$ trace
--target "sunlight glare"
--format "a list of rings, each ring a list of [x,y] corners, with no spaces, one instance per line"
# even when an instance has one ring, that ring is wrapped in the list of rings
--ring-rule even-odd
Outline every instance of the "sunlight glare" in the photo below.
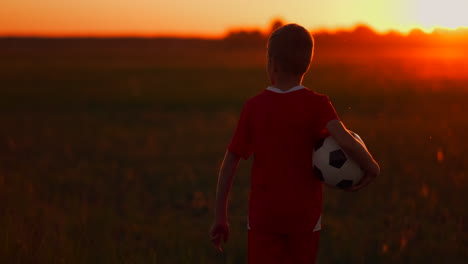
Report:
[[[424,28],[428,29],[432,29],[436,27],[441,27],[454,29],[459,27],[468,26],[468,16],[465,14],[468,9],[468,1],[464,0],[414,0],[414,12],[415,18],[420,25]]]

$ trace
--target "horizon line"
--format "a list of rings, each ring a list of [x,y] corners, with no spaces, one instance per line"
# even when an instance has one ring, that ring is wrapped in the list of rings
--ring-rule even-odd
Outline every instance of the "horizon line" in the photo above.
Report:
[[[10,33],[8,32],[0,33],[0,38],[169,38],[192,39],[200,39],[215,40],[224,39],[231,32],[238,32],[242,31],[251,32],[257,31],[267,36],[270,32],[254,27],[244,27],[227,28],[222,34],[192,33],[164,33],[122,32],[112,32],[106,33],[102,32],[75,33],[71,32],[65,33]],[[333,28],[321,27],[317,27],[313,29],[308,29],[311,34],[326,33],[351,32],[360,27],[366,27],[373,31],[375,34],[383,36],[394,33],[404,36],[406,36],[415,31],[421,31],[426,34],[431,34],[439,30],[454,32],[461,30],[468,30],[468,26],[462,26],[454,28],[439,26],[435,26],[428,29],[419,26],[415,26],[403,31],[395,29],[389,29],[381,31],[376,29],[370,25],[365,23],[357,23],[349,27],[337,27]]]

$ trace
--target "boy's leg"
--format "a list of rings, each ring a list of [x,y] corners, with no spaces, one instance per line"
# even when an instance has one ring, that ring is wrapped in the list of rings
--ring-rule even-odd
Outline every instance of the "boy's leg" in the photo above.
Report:
[[[284,235],[280,235],[257,232],[249,230],[248,233],[248,264],[284,264],[286,257],[286,241],[287,237]]]
[[[293,264],[298,263],[303,263],[312,264],[316,263],[320,237],[320,231],[311,231],[303,233],[289,235],[287,240],[288,252],[290,255],[287,262]]]

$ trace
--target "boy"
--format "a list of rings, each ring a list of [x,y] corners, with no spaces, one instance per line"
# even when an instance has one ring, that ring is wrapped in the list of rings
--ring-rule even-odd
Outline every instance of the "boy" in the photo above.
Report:
[[[356,191],[368,185],[380,172],[379,167],[365,147],[351,135],[341,122],[327,96],[317,94],[301,85],[303,77],[307,71],[313,54],[313,40],[307,30],[297,24],[289,24],[273,32],[268,41],[268,63],[267,70],[272,86],[246,102],[243,108],[237,127],[226,152],[219,174],[215,212],[215,220],[210,232],[212,242],[221,252],[221,240],[228,241],[229,229],[227,214],[227,203],[233,180],[240,158],[248,159],[250,155],[255,154],[251,172],[251,189],[249,203],[248,232],[248,260],[249,264],[266,263],[315,263],[318,247],[321,225],[322,197],[322,183],[313,175],[312,162],[313,148],[316,142],[328,132],[336,141],[367,173],[357,186],[351,187],[347,191]]]

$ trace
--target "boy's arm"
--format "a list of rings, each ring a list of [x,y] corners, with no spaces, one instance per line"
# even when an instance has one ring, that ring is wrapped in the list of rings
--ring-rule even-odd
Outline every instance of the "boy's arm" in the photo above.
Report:
[[[366,173],[365,175],[358,185],[352,187],[347,190],[351,191],[356,191],[368,185],[375,177],[379,175],[380,171],[379,165],[377,163],[364,145],[352,136],[347,129],[346,129],[341,121],[335,119],[328,122],[326,126],[327,130],[341,148],[354,160],[364,169]]]
[[[213,243],[219,251],[222,251],[221,246],[221,241],[227,242],[229,235],[229,229],[227,211],[228,204],[228,200],[230,192],[236,171],[241,157],[227,150],[224,159],[219,172],[217,190],[215,206],[215,219],[210,231],[210,236]]]

